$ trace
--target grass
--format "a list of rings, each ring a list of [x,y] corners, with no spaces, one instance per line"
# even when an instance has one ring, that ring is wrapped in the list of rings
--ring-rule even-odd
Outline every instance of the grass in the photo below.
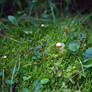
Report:
[[[20,24],[20,26],[15,26],[8,22],[8,23],[5,24],[9,27],[5,31],[5,32],[4,36],[0,38],[0,82],[1,80],[0,86],[1,84],[0,90],[2,90],[2,92],[49,92],[91,92],[92,86],[92,75],[91,70],[92,72],[92,67],[88,68],[83,67],[84,61],[84,57],[81,53],[85,52],[86,49],[92,46],[91,44],[87,43],[88,38],[91,32],[91,26],[92,22],[89,19],[81,24],[83,20],[87,18],[86,16],[78,17],[79,16],[75,17],[71,17],[67,18],[68,17],[62,18],[57,20],[56,24],[55,24],[48,22],[44,23],[45,27],[41,29],[40,24],[41,26],[42,22],[34,22],[33,24],[24,22],[24,24]],[[86,41],[85,39],[81,44],[80,49],[74,53],[73,52],[69,50],[68,45],[71,41],[78,41],[79,37],[83,33],[87,35]],[[56,44],[57,42],[61,42],[65,44],[65,49],[67,53],[63,52],[62,55],[58,51],[56,48]],[[66,26],[69,27],[69,31],[65,29]],[[85,48],[83,44],[87,44],[87,48]],[[7,55],[7,58],[2,58]]]

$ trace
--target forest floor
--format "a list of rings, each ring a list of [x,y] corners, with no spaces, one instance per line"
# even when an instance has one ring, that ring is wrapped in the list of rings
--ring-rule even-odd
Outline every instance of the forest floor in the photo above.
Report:
[[[89,16],[82,16],[80,17],[77,16],[73,17],[67,17],[59,19],[58,18],[55,25],[51,22],[38,22],[34,21],[34,23],[30,23],[26,21],[18,25],[14,25],[9,22],[4,24],[0,24],[6,29],[1,29],[0,34],[0,86],[1,84],[0,89],[3,92],[9,92],[6,90],[11,90],[14,92],[91,92],[92,88],[92,36],[92,22],[90,18],[89,20]],[[63,43],[65,48],[61,51],[58,50],[56,46],[57,43]]]

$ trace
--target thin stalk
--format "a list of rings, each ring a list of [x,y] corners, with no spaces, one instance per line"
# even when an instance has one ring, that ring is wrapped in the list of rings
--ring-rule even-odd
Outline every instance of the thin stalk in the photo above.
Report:
[[[13,69],[11,80],[11,83],[13,81],[15,72],[16,66],[17,63],[16,63]],[[13,92],[12,87],[12,86],[11,84],[10,91],[11,92]]]
[[[83,65],[80,59],[79,58],[80,65],[81,64],[82,71],[84,74],[84,70]]]
[[[20,56],[19,58],[18,69],[14,77],[16,77],[20,68]]]
[[[5,74],[4,73],[4,68],[3,70],[2,73],[3,71],[2,80],[2,92],[4,92],[4,78]]]

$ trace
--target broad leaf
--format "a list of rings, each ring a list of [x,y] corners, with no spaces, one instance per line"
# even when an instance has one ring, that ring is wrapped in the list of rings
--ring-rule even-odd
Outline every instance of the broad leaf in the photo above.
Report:
[[[92,47],[91,47],[87,49],[84,54],[85,58],[92,58]]]
[[[73,42],[70,42],[68,46],[71,51],[76,51],[80,48],[80,44],[76,41],[71,41]]]

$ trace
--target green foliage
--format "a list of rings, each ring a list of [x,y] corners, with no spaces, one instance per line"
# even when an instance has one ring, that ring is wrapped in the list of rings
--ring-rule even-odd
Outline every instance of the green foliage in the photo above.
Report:
[[[49,79],[47,78],[45,78],[41,80],[40,83],[43,84],[47,84],[49,81]]]
[[[72,41],[74,42],[69,42],[69,45],[68,46],[71,51],[76,51],[80,48],[80,44],[76,41]]]
[[[25,81],[30,79],[32,77],[30,76],[28,77],[24,76],[23,79]]]
[[[34,83],[34,89],[35,91],[39,91],[43,86],[42,84],[37,81],[39,80],[35,80]]]
[[[8,19],[13,25],[18,26],[18,24],[16,18],[13,16],[8,16]]]
[[[15,83],[11,80],[6,80],[6,84],[11,85],[13,85]]]
[[[92,58],[92,47],[88,48],[85,52],[85,54],[84,54],[86,58]]]
[[[91,47],[85,41],[83,37],[88,35],[91,30],[90,28],[87,32],[85,27],[82,26],[84,25],[79,25],[80,20],[84,19],[86,17],[80,18],[76,17],[70,18],[71,17],[67,18],[60,19],[54,24],[51,22],[46,22],[32,21],[35,23],[31,23],[25,20],[21,20],[17,22],[18,26],[14,25],[14,21],[18,18],[13,16],[7,21],[1,23],[5,26],[0,25],[6,30],[7,35],[4,36],[6,37],[1,37],[0,44],[0,86],[1,84],[0,89],[2,91],[13,89],[18,90],[18,92],[33,92],[31,91],[38,92],[82,92],[89,91],[92,89],[91,85],[92,77],[91,69],[92,65],[92,59],[88,57],[88,61],[84,62],[85,60],[82,54],[78,54],[74,55],[70,53],[71,51],[81,53],[86,53],[85,55],[92,57],[91,56]],[[56,47],[56,42],[60,42],[65,44],[65,48],[59,53],[58,49]],[[84,42],[80,42],[80,44],[76,41],[81,37]],[[65,27],[68,24],[69,28],[68,32],[66,32]],[[40,24],[44,24],[46,26],[43,28],[41,28]],[[84,48],[84,43],[86,43],[88,48]],[[8,56],[5,60],[4,56]],[[82,34],[86,32],[86,35]],[[86,39],[88,40],[88,36]],[[8,28],[5,27],[7,26]],[[80,63],[79,61],[80,58]]]
[[[20,92],[30,92],[30,89],[26,88],[24,88],[19,91]]]
[[[92,34],[91,32],[88,38],[88,44],[91,45],[92,43]]]
[[[89,59],[85,62],[83,66],[86,68],[91,68],[92,66],[92,58]]]

